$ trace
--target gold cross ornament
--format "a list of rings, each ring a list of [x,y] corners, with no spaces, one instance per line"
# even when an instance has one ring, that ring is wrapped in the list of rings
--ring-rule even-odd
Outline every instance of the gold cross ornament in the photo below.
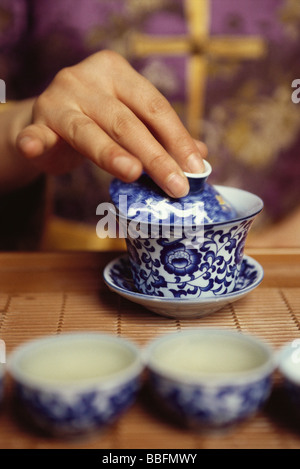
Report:
[[[183,0],[189,32],[187,35],[173,36],[153,36],[136,32],[132,34],[131,53],[136,57],[145,57],[153,54],[168,55],[188,55],[188,94],[186,118],[189,131],[196,138],[201,138],[201,122],[203,117],[208,64],[208,59],[220,58],[233,59],[257,59],[262,57],[266,52],[266,43],[262,38],[255,36],[210,36],[210,0]]]

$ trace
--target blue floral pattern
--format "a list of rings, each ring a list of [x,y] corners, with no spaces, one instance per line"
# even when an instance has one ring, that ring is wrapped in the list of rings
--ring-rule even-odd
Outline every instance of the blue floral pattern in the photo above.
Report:
[[[162,297],[166,296],[180,298],[195,298],[211,295],[222,295],[233,291],[241,268],[243,256],[245,241],[253,220],[249,219],[232,225],[211,226],[207,225],[204,230],[204,237],[200,244],[196,239],[184,237],[177,239],[171,238],[143,239],[126,238],[134,283],[139,293]]]
[[[119,260],[113,265],[109,271],[109,277],[112,283],[123,290],[133,293],[138,293],[133,281],[132,272],[129,260],[126,255],[117,259]],[[234,292],[238,292],[242,291],[255,284],[258,278],[259,274],[257,270],[256,265],[250,262],[244,257],[241,266],[238,278],[237,278],[234,290]]]
[[[153,388],[166,404],[169,410],[170,410],[180,417],[185,419],[189,424],[217,427],[230,425],[244,419],[252,414],[262,406],[269,396],[271,389],[271,380],[270,376],[259,379],[251,384],[244,384],[232,386],[228,385],[213,387],[215,386],[202,386],[204,387],[189,385],[179,386],[174,382],[152,372],[150,375],[150,380]]]
[[[68,393],[58,392],[47,390],[42,391],[19,384],[16,387],[16,393],[18,400],[26,411],[27,416],[39,427],[48,433],[70,435],[92,430],[96,428],[110,423],[120,414],[125,411],[134,400],[139,388],[139,382],[136,378],[125,384],[118,386],[113,390],[109,388],[107,391],[94,389],[89,392],[79,391],[72,396]]]
[[[162,244],[165,246],[162,250],[160,254],[160,259],[162,264],[167,272],[172,274],[175,273],[176,275],[183,276],[187,274],[191,274],[197,271],[202,257],[200,253],[195,249],[188,249],[183,243],[179,242],[175,242],[171,248],[169,244]]]
[[[192,225],[203,223],[224,222],[234,219],[237,215],[236,211],[226,199],[222,197],[216,187],[206,183],[203,185],[202,179],[194,179],[195,189],[190,183],[191,189],[188,195],[179,199],[173,199],[167,196],[154,182],[147,174],[143,174],[139,179],[129,185],[118,179],[114,179],[110,185],[110,194],[112,201],[122,215],[133,221],[141,222],[146,225],[161,224],[159,225],[169,224],[177,226],[182,226],[183,224]],[[126,197],[126,203],[120,203],[120,196]]]

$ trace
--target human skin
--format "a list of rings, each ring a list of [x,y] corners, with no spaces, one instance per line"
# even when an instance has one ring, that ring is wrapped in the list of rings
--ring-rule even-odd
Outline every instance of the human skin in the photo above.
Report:
[[[74,66],[62,69],[55,77],[47,89],[38,97],[20,102],[0,115],[0,129],[3,136],[0,143],[0,186],[2,192],[25,185],[42,173],[57,174],[67,172],[79,164],[84,158],[88,158],[101,168],[126,182],[133,182],[145,170],[160,187],[171,197],[181,197],[187,194],[189,189],[188,182],[184,172],[201,173],[204,169],[203,160],[207,155],[207,147],[201,142],[195,141],[183,125],[170,104],[151,83],[133,69],[127,61],[117,53],[105,50],[92,55]]]

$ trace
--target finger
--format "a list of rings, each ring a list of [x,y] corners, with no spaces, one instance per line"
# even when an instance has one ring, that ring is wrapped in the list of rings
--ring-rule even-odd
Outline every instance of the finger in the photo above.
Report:
[[[201,151],[199,149],[194,140],[183,125],[178,116],[170,104],[150,82],[136,72],[135,70],[131,69],[131,73],[118,82],[117,87],[118,98],[131,109],[150,129],[156,136],[168,153],[171,154],[183,170],[189,172],[203,172],[204,168]],[[133,82],[135,83],[134,88],[129,84]]]
[[[61,137],[78,152],[85,156],[103,169],[126,182],[131,182],[137,179],[141,175],[143,168],[142,164],[138,159],[123,148],[116,142],[100,127],[90,118],[81,112],[73,110],[65,114],[58,115],[55,124],[58,128],[54,130],[59,132]]]
[[[101,107],[91,103],[88,106],[89,112],[93,114],[93,118],[106,133],[123,148],[133,155],[141,161],[145,170],[163,190],[173,197],[182,197],[188,193],[189,187],[187,179],[175,161],[166,151],[149,130],[133,112],[125,105],[116,99],[110,96],[101,96]]]
[[[33,124],[23,129],[19,134],[17,138],[16,145],[19,150],[22,154],[28,158],[35,158],[43,154],[52,148],[57,144],[59,140],[59,136],[54,132],[47,126],[43,124]]]
[[[208,150],[207,146],[204,142],[194,139],[195,143],[196,144],[199,151],[201,155],[204,159],[206,159],[208,155]]]

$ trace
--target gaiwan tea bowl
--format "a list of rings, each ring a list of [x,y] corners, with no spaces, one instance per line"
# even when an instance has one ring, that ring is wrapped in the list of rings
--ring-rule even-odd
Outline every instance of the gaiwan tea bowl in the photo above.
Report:
[[[8,359],[8,370],[14,380],[17,408],[21,410],[21,416],[46,434],[57,436],[70,437],[75,436],[101,428],[118,418],[129,406],[135,398],[139,387],[139,378],[143,365],[138,348],[132,343],[120,338],[100,333],[84,333],[79,332],[62,334],[58,336],[48,336],[25,343],[16,349]]]
[[[278,368],[281,374],[283,379],[284,387],[289,398],[297,413],[298,417],[300,417],[300,339],[296,339],[290,343],[285,345],[278,353],[277,358]]]
[[[150,343],[145,353],[151,387],[158,401],[167,411],[187,425],[192,427],[217,429],[230,427],[251,416],[265,403],[269,396],[272,388],[272,377],[275,366],[273,353],[269,346],[256,337],[225,329],[204,329],[184,331],[163,336]]]
[[[186,197],[179,199],[170,199],[145,173],[136,183],[126,184],[116,179],[112,181],[110,189],[111,198],[114,205],[114,213],[119,223],[121,236],[125,237],[135,287],[139,293],[153,296],[183,299],[192,299],[216,296],[232,292],[235,287],[243,259],[244,249],[247,236],[254,219],[263,208],[263,202],[258,196],[240,189],[221,186],[212,186],[206,182],[212,168],[206,161],[206,172],[199,174],[186,174],[190,183],[190,193]]]

